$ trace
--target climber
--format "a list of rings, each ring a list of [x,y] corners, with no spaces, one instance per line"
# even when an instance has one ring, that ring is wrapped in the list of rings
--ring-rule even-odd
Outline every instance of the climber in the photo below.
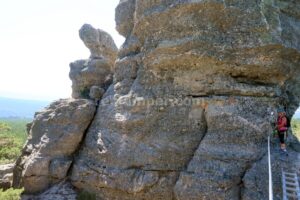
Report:
[[[285,139],[287,132],[288,129],[287,124],[287,119],[286,114],[284,110],[285,109],[279,108],[281,109],[278,109],[277,127],[278,134],[280,142],[280,148],[283,152],[287,153],[285,141]]]

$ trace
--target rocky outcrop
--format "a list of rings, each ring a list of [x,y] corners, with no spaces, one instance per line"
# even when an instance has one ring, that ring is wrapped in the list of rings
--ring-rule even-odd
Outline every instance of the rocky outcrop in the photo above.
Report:
[[[74,99],[63,99],[53,102],[50,106],[35,114],[34,121],[27,126],[29,137],[22,151],[22,155],[18,159],[14,168],[14,175],[13,186],[16,188],[24,187],[26,193],[32,194],[43,193],[35,196],[25,196],[22,198],[45,199],[66,199],[65,195],[69,195],[67,199],[76,199],[77,192],[69,187],[70,183],[66,181],[71,170],[75,156],[77,155],[83,142],[86,133],[95,116],[97,105],[107,89],[112,82],[113,70],[117,49],[111,37],[105,32],[99,29],[95,29],[90,25],[86,24],[80,29],[79,34],[85,45],[90,49],[91,53],[90,59],[76,61],[70,64],[71,69],[70,74],[73,84],[73,91],[72,95]],[[54,186],[46,191],[50,186]]]
[[[244,177],[245,173],[261,160],[266,151],[266,138],[272,130],[270,114],[280,105],[286,105],[291,116],[300,102],[299,80],[300,74],[300,46],[298,41],[300,17],[294,1],[211,1],[192,1],[162,0],[156,1],[122,0],[116,10],[117,30],[127,39],[118,53],[118,58],[115,64],[114,83],[103,96],[95,118],[87,134],[83,147],[72,169],[71,181],[77,188],[90,190],[98,194],[99,199],[162,199],[166,200],[205,199],[226,200],[247,199],[253,188],[244,185],[248,176]]]
[[[31,126],[29,138],[22,152],[21,156],[17,161],[14,171],[14,179],[13,183],[14,187],[24,187],[26,193],[35,193],[43,191],[53,184],[65,179],[72,163],[73,159],[73,154],[77,151],[86,131],[94,116],[95,110],[95,105],[91,100],[77,99],[63,99],[52,103],[50,106],[35,114],[35,118]]]
[[[102,59],[106,59],[109,64],[112,68],[113,67],[116,57],[118,49],[115,44],[114,41],[110,35],[104,31],[100,29],[96,29],[92,27],[92,26],[88,24],[84,24],[79,31],[79,35],[81,40],[83,41],[85,45],[90,51],[91,55],[90,54],[90,59],[97,59],[101,58]]]
[[[81,27],[79,32],[79,36],[84,43],[86,47],[88,47],[91,53],[90,59],[84,60],[80,60],[70,63],[70,72],[69,76],[72,81],[72,98],[90,98],[89,93],[92,86],[103,88],[105,91],[112,82],[114,68],[114,64],[118,50],[111,36],[102,30],[93,28],[90,24],[86,24]]]
[[[15,185],[24,185],[27,192],[35,192],[43,190],[66,177],[78,190],[86,190],[96,194],[99,200],[186,200],[211,199],[218,200],[259,199],[267,197],[257,188],[265,188],[265,182],[252,178],[260,175],[265,166],[266,142],[267,137],[272,131],[272,112],[276,112],[278,106],[285,106],[290,117],[300,103],[300,57],[299,28],[300,20],[299,5],[294,1],[281,0],[265,1],[195,0],[121,0],[116,10],[117,29],[126,39],[115,61],[116,49],[111,39],[104,32],[85,24],[80,31],[80,37],[91,52],[91,59],[78,61],[71,64],[70,77],[73,83],[73,98],[91,98],[100,101],[94,118],[95,105],[88,100],[64,100],[54,103],[45,111],[37,115],[31,128],[31,136],[15,169]],[[279,182],[274,182],[274,188],[279,188]]]

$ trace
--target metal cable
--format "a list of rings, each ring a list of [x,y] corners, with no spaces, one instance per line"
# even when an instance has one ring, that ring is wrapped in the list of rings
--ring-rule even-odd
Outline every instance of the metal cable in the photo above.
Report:
[[[273,191],[272,176],[271,162],[270,143],[270,136],[268,136],[268,169],[269,173],[268,171],[269,175],[269,200],[273,200]]]

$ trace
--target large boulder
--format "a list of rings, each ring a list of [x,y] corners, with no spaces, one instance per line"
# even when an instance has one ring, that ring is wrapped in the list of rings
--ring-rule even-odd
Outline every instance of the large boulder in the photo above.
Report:
[[[132,0],[122,0],[116,10],[117,29],[127,39],[119,51],[115,65],[114,82],[105,93],[78,157],[73,165],[71,179],[76,187],[97,193],[100,199],[144,199],[182,200],[187,199],[213,199],[220,200],[249,199],[254,188],[243,184],[247,179],[246,172],[255,164],[262,165],[260,161],[266,152],[266,138],[272,130],[270,114],[279,106],[286,106],[289,116],[293,115],[300,102],[300,59],[299,26],[300,22],[298,4],[294,1],[279,0],[271,1],[255,1],[207,0],[203,1],[179,0],[160,0],[156,1]]]
[[[12,186],[13,172],[13,171],[15,164],[13,163],[9,164],[6,164],[0,165],[0,189],[7,189],[11,187]]]
[[[29,138],[26,143],[21,155],[17,161],[14,171],[13,187],[24,187],[26,193],[35,193],[40,192],[46,189],[51,185],[62,180],[66,177],[73,160],[73,155],[79,147],[84,135],[94,116],[95,110],[95,103],[89,100],[79,99],[63,99],[54,102],[42,111],[36,113],[34,120],[31,126]]]

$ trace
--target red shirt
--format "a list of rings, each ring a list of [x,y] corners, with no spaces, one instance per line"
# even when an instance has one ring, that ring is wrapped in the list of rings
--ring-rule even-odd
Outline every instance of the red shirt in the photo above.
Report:
[[[287,119],[284,115],[283,117],[278,117],[277,123],[277,127],[278,131],[282,131],[280,132],[285,131],[287,130]]]

